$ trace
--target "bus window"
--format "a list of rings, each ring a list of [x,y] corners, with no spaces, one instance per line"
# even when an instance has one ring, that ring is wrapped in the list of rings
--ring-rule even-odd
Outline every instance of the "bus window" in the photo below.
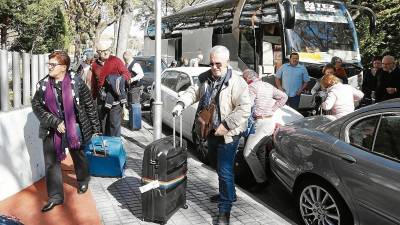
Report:
[[[254,36],[253,29],[249,28],[242,28],[240,31],[240,37],[239,50],[238,54],[241,59],[249,68],[254,69],[256,69],[254,67],[255,61],[254,63],[255,57],[254,59],[255,47],[254,49],[255,41]]]
[[[275,58],[277,57],[281,57],[281,53],[280,56],[277,51],[281,51],[281,48],[277,48],[274,46],[280,46],[281,44],[281,35],[279,27],[279,24],[273,23],[271,24],[267,24],[263,25],[263,35],[262,40],[263,42],[262,47],[263,51],[262,60],[263,73],[268,74],[275,73],[275,69],[276,67],[280,67],[281,63],[277,60],[281,60],[281,58]]]
[[[282,49],[281,45],[274,45],[274,63],[275,71],[279,70],[279,69],[282,65],[283,64],[282,59]]]

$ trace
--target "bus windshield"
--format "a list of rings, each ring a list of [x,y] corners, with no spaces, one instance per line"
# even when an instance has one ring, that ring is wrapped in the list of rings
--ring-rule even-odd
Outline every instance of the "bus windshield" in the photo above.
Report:
[[[295,25],[293,29],[287,29],[286,32],[288,48],[286,49],[291,52],[294,51],[308,54],[317,53],[329,53],[339,55],[345,55],[345,61],[351,61],[358,60],[358,46],[356,32],[354,25],[345,7],[342,3],[335,1],[298,1],[295,7],[296,11],[295,21]],[[319,61],[329,61],[331,57],[325,57],[328,59],[324,60],[321,57]]]

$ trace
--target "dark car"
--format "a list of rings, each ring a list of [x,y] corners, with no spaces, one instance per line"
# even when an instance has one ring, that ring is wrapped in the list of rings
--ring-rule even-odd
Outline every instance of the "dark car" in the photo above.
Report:
[[[144,73],[144,77],[141,79],[144,88],[143,91],[141,98],[141,102],[143,107],[150,107],[151,87],[155,77],[154,65],[155,63],[155,56],[137,56],[135,57],[134,58],[134,62],[140,64]],[[165,69],[167,68],[167,64],[163,59],[161,62],[161,72]]]
[[[271,169],[276,176],[295,197],[299,214],[303,223],[308,225],[315,224],[332,224],[336,225],[359,224],[386,224],[400,224],[400,99],[394,99],[362,108],[350,114],[335,120],[329,116],[322,116],[308,117],[277,129],[273,136],[274,148],[270,153],[270,163]]]

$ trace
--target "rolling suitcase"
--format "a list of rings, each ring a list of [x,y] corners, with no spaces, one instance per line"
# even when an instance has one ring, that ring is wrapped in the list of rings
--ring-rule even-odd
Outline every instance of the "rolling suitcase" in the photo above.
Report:
[[[92,176],[109,177],[121,177],[124,175],[124,171],[126,160],[126,153],[122,141],[121,137],[97,136],[97,135],[92,137],[92,138],[86,146],[85,149],[85,154],[88,161],[89,167],[89,171]]]
[[[147,146],[144,153],[142,168],[142,183],[145,185],[141,187],[142,196],[142,210],[143,220],[162,224],[166,224],[169,218],[180,208],[187,208],[186,202],[187,168],[187,143],[182,138],[182,117],[180,117],[180,135],[179,142],[176,144],[175,135],[175,118],[174,116],[173,125],[173,135],[165,137],[155,141]]]

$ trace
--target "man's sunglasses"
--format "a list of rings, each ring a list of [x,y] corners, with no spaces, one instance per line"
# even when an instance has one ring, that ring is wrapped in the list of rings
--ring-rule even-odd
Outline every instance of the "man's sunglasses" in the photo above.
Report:
[[[221,67],[222,65],[223,64],[218,62],[216,63],[210,63],[209,66],[212,67],[215,65],[217,67]]]
[[[109,49],[105,49],[107,50],[97,50],[97,53],[100,54],[105,53],[109,51]]]

